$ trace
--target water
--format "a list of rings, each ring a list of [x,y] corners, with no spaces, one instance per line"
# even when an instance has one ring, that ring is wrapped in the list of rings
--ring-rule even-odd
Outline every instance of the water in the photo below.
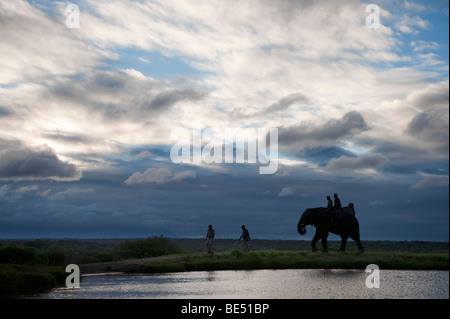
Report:
[[[240,271],[209,271],[138,275],[118,274],[82,276],[79,289],[57,288],[46,294],[36,296],[45,299],[66,299],[70,298],[83,299],[155,299],[159,298],[170,299],[184,298],[189,299],[215,299],[300,299],[304,298],[349,299],[387,298],[400,299],[449,299],[449,272],[443,271],[380,270],[379,288],[366,288],[366,278],[370,275],[363,270],[317,269],[297,269],[295,270],[262,270]]]

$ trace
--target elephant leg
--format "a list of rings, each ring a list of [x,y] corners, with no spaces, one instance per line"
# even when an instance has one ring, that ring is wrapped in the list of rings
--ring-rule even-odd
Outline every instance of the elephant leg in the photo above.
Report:
[[[327,240],[328,234],[324,234],[322,237],[322,242],[323,252],[328,252],[327,245]]]
[[[364,251],[363,247],[361,243],[359,234],[357,234],[351,237],[356,243],[358,247],[358,249],[362,252]]]
[[[345,251],[346,247],[347,239],[348,241],[348,236],[341,236],[341,242],[340,249],[338,251],[342,252]]]
[[[316,246],[317,241],[320,239],[319,233],[317,230],[316,233],[311,243],[312,247],[312,251],[314,252],[318,250]]]

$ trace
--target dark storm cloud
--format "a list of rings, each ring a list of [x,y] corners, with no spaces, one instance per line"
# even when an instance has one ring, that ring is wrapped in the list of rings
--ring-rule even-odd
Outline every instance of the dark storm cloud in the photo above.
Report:
[[[316,163],[322,166],[328,164],[329,160],[334,158],[338,158],[343,156],[352,157],[356,157],[353,153],[341,147],[337,146],[321,146],[317,147],[307,148],[301,151],[296,155],[301,155],[301,157],[311,162]]]
[[[449,144],[449,130],[448,109],[441,109],[433,108],[418,114],[412,119],[407,128],[406,132],[411,135],[423,141],[428,142],[431,147],[438,150],[444,154],[448,154]]]
[[[0,185],[0,195],[4,192],[7,200],[21,191],[20,203],[4,200],[0,206],[0,235],[5,236],[18,236],[22,234],[39,237],[43,234],[59,237],[69,236],[78,237],[145,237],[155,235],[174,237],[202,237],[208,224],[214,224],[218,238],[238,238],[240,234],[240,225],[245,224],[250,230],[253,238],[302,239],[308,240],[312,237],[300,237],[296,230],[296,224],[302,211],[309,207],[325,206],[325,195],[337,192],[345,205],[349,202],[355,203],[363,239],[434,240],[444,240],[449,233],[439,227],[427,225],[425,211],[434,205],[445,208],[445,188],[441,179],[429,179],[414,187],[410,187],[419,180],[392,179],[389,183],[366,176],[362,179],[356,176],[346,175],[342,178],[325,170],[320,174],[305,166],[284,166],[280,164],[279,174],[271,176],[259,175],[257,165],[235,164],[221,165],[224,169],[223,173],[214,173],[205,165],[197,166],[185,165],[167,166],[171,170],[168,178],[162,169],[158,170],[162,181],[175,177],[180,171],[179,180],[165,183],[147,182],[131,185],[122,182],[136,170],[136,163],[123,161],[120,165],[120,171],[113,175],[109,170],[102,169],[86,171],[81,180],[70,183],[54,183],[44,180],[34,181],[32,187],[23,190],[24,182],[17,186],[10,184]],[[435,209],[436,219],[448,223],[448,211]],[[162,165],[155,159],[147,156],[143,167]],[[403,209],[408,209],[408,215],[397,221],[393,215]],[[387,219],[393,230],[380,232],[386,224]],[[44,198],[37,193],[52,189]],[[386,203],[382,213],[376,203]],[[25,196],[24,191],[33,192],[34,196]],[[194,173],[196,178],[184,178]],[[19,230],[29,225],[28,231]],[[157,153],[157,149],[153,146],[152,153]],[[308,236],[312,236],[313,231],[309,230]],[[339,239],[330,234],[330,239]],[[230,166],[230,174],[225,173]],[[432,190],[433,197],[428,198]]]
[[[372,154],[378,154],[385,158],[385,162],[381,165],[377,167],[377,171],[385,174],[403,176],[415,176],[419,172],[426,174],[439,175],[448,175],[449,172],[448,167],[448,147],[445,152],[445,147],[437,145],[432,146],[433,141],[422,141],[417,138],[417,143],[413,143],[409,140],[405,141],[397,140],[387,140],[381,139],[373,140],[363,139],[358,142],[365,145],[371,149]]]
[[[0,179],[7,180],[31,180],[42,179],[65,180],[78,180],[82,175],[75,165],[61,161],[53,151],[49,149],[44,149],[34,150],[24,147],[19,147],[0,151]]]
[[[90,74],[72,79],[61,79],[52,86],[49,87],[48,94],[77,102],[84,102],[90,95],[81,93],[92,93],[100,95],[105,93],[109,94],[117,92],[124,88],[128,85],[133,86],[137,84],[135,79],[128,74],[122,71],[95,71]]]
[[[68,134],[52,133],[48,133],[50,134],[44,134],[45,137],[53,140],[57,140],[62,141],[66,143],[76,143],[74,144],[83,143],[87,143],[91,142],[96,139],[80,135]]]
[[[288,146],[294,144],[314,144],[338,142],[342,138],[351,136],[357,133],[368,130],[369,128],[364,119],[359,112],[354,111],[347,113],[340,119],[333,119],[320,126],[315,126],[300,125],[288,127],[283,127],[279,128],[279,144]]]
[[[5,107],[0,106],[0,118],[2,117],[6,117],[12,115],[13,113],[12,111]]]
[[[292,94],[285,97],[281,99],[277,102],[271,105],[264,110],[263,109],[263,113],[270,113],[284,110],[294,103],[298,102],[307,103],[309,102],[308,98],[302,94],[298,93],[294,94]]]
[[[304,95],[300,93],[296,93],[285,96],[276,102],[261,110],[253,113],[248,114],[239,110],[233,110],[230,115],[235,118],[249,118],[263,116],[278,112],[287,110],[290,106],[296,103],[310,103],[309,99]]]
[[[431,93],[418,96],[415,100],[416,104],[417,105],[422,107],[425,108],[436,105],[448,105],[449,101],[449,94],[448,87],[447,87],[440,90],[439,90],[432,92]]]
[[[448,81],[435,84],[431,84],[422,90],[413,93],[408,97],[408,101],[415,107],[420,110],[412,119],[404,133],[417,138],[419,144],[425,142],[426,150],[430,152],[438,153],[447,157],[449,148],[449,117],[448,113],[449,101],[449,96]]]
[[[386,158],[377,154],[372,155],[361,155],[357,157],[353,157],[343,156],[336,159],[332,159],[326,167],[333,170],[356,170],[376,168],[382,166],[386,162]]]
[[[204,95],[204,94],[192,88],[185,88],[183,89],[177,89],[164,91],[156,95],[151,101],[148,105],[148,108],[155,111],[163,110],[168,108],[183,100],[191,100],[193,101],[201,99]]]
[[[188,86],[173,87],[166,82],[144,77],[143,75],[132,71],[116,71],[96,71],[89,75],[83,78],[72,80],[64,79],[50,88],[48,92],[43,93],[44,97],[52,99],[56,98],[76,105],[81,108],[86,108],[90,111],[102,114],[106,119],[125,120],[132,120],[141,119],[148,115],[158,115],[182,101],[197,101],[202,99],[206,95],[205,91]]]
[[[400,164],[407,164],[413,162],[426,161],[430,161],[429,155],[422,149],[417,145],[409,143],[406,143],[399,141],[382,139],[380,138],[378,139],[364,139],[360,140],[361,143],[371,148],[372,152],[378,154],[382,154],[387,157],[391,160]]]
[[[449,165],[448,160],[433,160],[423,161],[413,159],[409,161],[403,160],[392,160],[383,165],[380,169],[382,172],[390,174],[413,175],[417,174],[417,172],[421,172],[425,174],[440,175],[448,175],[449,171],[448,169]]]
[[[448,108],[449,102],[449,91],[448,82],[445,82],[431,85],[425,89],[417,93],[412,95],[409,99],[413,105],[422,109],[423,110],[433,107],[439,106],[444,108]]]
[[[96,91],[99,90],[109,92],[120,90],[126,87],[126,80],[130,80],[126,73],[119,71],[114,72],[98,72],[94,74],[89,84],[94,86],[93,87]]]

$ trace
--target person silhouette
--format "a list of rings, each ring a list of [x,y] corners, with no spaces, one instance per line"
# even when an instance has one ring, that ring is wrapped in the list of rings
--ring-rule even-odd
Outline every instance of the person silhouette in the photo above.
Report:
[[[341,208],[342,208],[340,199],[339,199],[337,194],[335,192],[334,197],[334,203],[333,210],[337,211],[336,210],[338,209],[341,210]]]
[[[334,201],[333,212],[336,212],[337,214],[335,226],[337,227],[342,224],[343,214],[343,210],[342,208],[340,199],[339,199],[337,194],[335,192],[334,197]]]
[[[333,203],[330,197],[331,196],[326,196],[327,202],[327,208],[326,206],[327,211],[331,211],[333,207]]]
[[[206,236],[206,241],[205,245],[207,250],[208,250],[207,254],[213,254],[213,250],[214,248],[213,244],[215,235],[215,232],[211,224],[210,226],[209,224],[208,229]]]
[[[247,251],[248,252],[249,250],[248,243],[250,239],[249,231],[245,228],[245,225],[243,225],[241,226],[242,230],[242,234],[240,238],[239,237],[239,242],[242,238],[243,240],[242,249]]]

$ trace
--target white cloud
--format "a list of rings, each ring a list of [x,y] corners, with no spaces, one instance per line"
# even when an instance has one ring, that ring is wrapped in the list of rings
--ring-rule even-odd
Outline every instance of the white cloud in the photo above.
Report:
[[[414,48],[413,49],[415,52],[427,50],[435,50],[439,48],[440,48],[440,46],[437,42],[431,41],[415,40],[410,43],[410,46]]]
[[[16,193],[21,194],[25,194],[31,192],[35,192],[40,188],[36,185],[27,185],[29,186],[24,186],[19,188],[15,190]]]
[[[278,195],[278,197],[282,197],[293,196],[295,193],[295,189],[294,189],[290,187],[286,187],[282,189]]]
[[[195,172],[191,170],[181,171],[183,172],[172,173],[169,169],[165,168],[148,168],[144,173],[136,172],[131,175],[124,183],[128,185],[141,184],[148,183],[163,184],[167,183],[171,181],[180,182],[185,179],[191,179],[196,177]]]
[[[47,197],[48,195],[52,190],[53,189],[46,189],[46,190],[38,192],[38,195],[42,197]]]
[[[82,196],[93,192],[93,189],[89,188],[88,189],[84,189],[76,187],[71,187],[63,191],[57,193],[51,196],[50,199],[55,200],[64,200],[77,198],[82,197]]]
[[[417,34],[420,32],[419,29],[424,30],[424,29],[428,29],[430,27],[430,23],[426,20],[423,19],[419,16],[412,16],[405,14],[400,17],[400,18],[396,25],[396,26],[400,31],[404,33]]]
[[[327,166],[328,169],[333,170],[358,170],[373,169],[382,166],[386,162],[386,158],[378,154],[372,155],[363,154],[357,157],[353,157],[343,156],[336,159],[332,159]]]
[[[422,70],[414,65],[427,60],[428,66],[443,65],[435,55],[425,55],[427,50],[434,50],[442,44],[418,39],[409,43],[421,56],[406,56],[401,52],[402,40],[387,24],[376,30],[365,28],[365,4],[355,0],[343,2],[319,1],[290,1],[274,3],[258,0],[229,3],[221,1],[158,0],[143,2],[111,0],[87,0],[81,4],[81,29],[66,29],[63,4],[58,5],[55,16],[47,15],[27,2],[2,2],[2,51],[0,55],[0,65],[5,71],[0,76],[2,103],[0,107],[0,138],[20,140],[25,146],[48,145],[59,158],[78,167],[108,166],[104,154],[118,154],[133,146],[171,144],[170,131],[175,127],[191,127],[193,118],[210,127],[276,127],[297,128],[299,133],[312,133],[308,130],[324,123],[323,131],[332,132],[333,121],[344,118],[346,114],[359,114],[363,123],[353,116],[348,124],[365,124],[356,128],[358,134],[348,134],[339,139],[335,136],[327,139],[327,145],[338,141],[340,146],[364,147],[358,139],[409,141],[408,126],[417,113],[406,103],[415,90],[423,89],[429,79],[441,75],[434,69]],[[151,77],[152,53],[185,63],[199,72],[194,76],[169,80]],[[422,17],[402,13],[396,26],[406,32],[414,33],[430,27],[430,23]],[[141,70],[133,70],[125,61],[128,54],[135,55],[134,60],[151,63]],[[167,181],[164,174],[157,178],[138,172],[131,180]],[[382,8],[382,15],[393,22],[397,16]],[[408,2],[404,5],[418,14],[419,8]],[[313,146],[322,146],[324,141],[315,141]],[[343,166],[344,158],[332,165]],[[107,59],[116,59],[117,64],[108,63]],[[407,66],[396,67],[397,61]]]
[[[41,192],[39,185],[30,185],[19,187],[12,189],[10,185],[3,185],[0,189],[0,199],[5,199],[13,202],[19,199],[24,198],[29,198],[35,196],[45,197],[51,192],[51,188]]]
[[[439,187],[448,186],[449,182],[448,177],[446,176],[427,176],[422,180],[415,184],[410,187],[413,189],[422,189],[430,187]]]
[[[0,75],[0,84],[15,84],[24,81],[35,81],[50,80],[55,76],[70,76],[89,69],[99,63],[103,59],[112,55],[87,44],[78,38],[74,30],[66,28],[62,11],[60,19],[53,19],[41,11],[35,8],[29,3],[25,1],[1,1],[0,6],[1,35],[2,49],[0,53],[0,67],[2,71]]]
[[[145,150],[140,152],[139,153],[134,156],[133,155],[133,160],[138,160],[148,157],[152,156],[152,153],[148,151]]]
[[[369,206],[382,206],[386,205],[386,201],[384,200],[374,200],[369,202]]]
[[[196,177],[196,173],[192,170],[187,170],[175,174],[171,180],[176,181],[181,181],[185,179],[191,179]]]
[[[166,183],[170,180],[171,175],[172,175],[170,170],[166,168],[148,168],[144,173],[136,172],[131,175],[124,183],[130,185],[134,184],[151,183],[161,184]]]
[[[418,12],[421,12],[426,10],[426,6],[424,6],[420,4],[408,1],[405,1],[404,4],[406,9]]]

